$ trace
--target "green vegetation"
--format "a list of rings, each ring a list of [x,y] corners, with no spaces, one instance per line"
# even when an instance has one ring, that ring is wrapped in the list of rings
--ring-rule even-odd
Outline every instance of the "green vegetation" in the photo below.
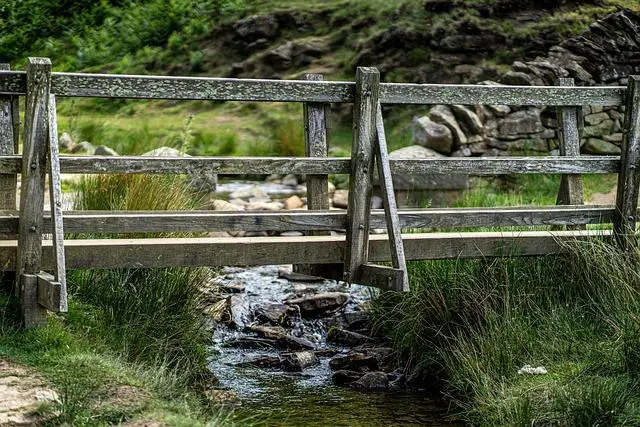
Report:
[[[216,381],[208,370],[205,348],[208,338],[201,328],[201,286],[213,275],[209,269],[134,269],[70,271],[68,281],[70,296],[69,314],[51,317],[47,327],[28,331],[21,331],[13,327],[8,314],[0,319],[0,356],[32,366],[56,387],[61,395],[61,403],[42,408],[53,424],[90,425],[107,425],[138,418],[162,421],[171,425],[204,425],[206,421],[215,425],[224,421],[224,415],[212,411],[206,402],[205,393]],[[178,210],[191,208],[200,202],[185,188],[184,178],[146,175],[140,176],[112,176],[87,177],[80,183],[76,200],[77,208],[93,210],[110,209]],[[123,390],[127,390],[127,395],[121,396]]]
[[[426,384],[440,384],[448,396],[458,403],[460,416],[466,421],[480,425],[636,425],[640,420],[640,386],[637,379],[640,348],[640,298],[640,252],[626,254],[598,239],[585,243],[572,243],[566,256],[420,262],[410,263],[411,292],[406,294],[385,293],[376,302],[374,311],[378,333],[389,340],[399,355]],[[547,375],[520,375],[517,371],[526,364],[546,367]]]

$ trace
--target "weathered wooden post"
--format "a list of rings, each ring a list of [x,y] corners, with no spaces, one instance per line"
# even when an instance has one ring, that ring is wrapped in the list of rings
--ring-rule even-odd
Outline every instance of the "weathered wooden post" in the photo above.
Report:
[[[621,168],[618,179],[616,202],[616,209],[613,226],[616,242],[624,249],[628,249],[635,244],[633,237],[636,229],[636,217],[640,180],[640,135],[640,76],[630,76],[626,92],[624,134],[621,156]]]
[[[344,281],[355,282],[359,281],[360,267],[368,262],[368,253],[370,213],[370,206],[372,193],[375,155],[374,151],[377,133],[376,128],[376,117],[379,94],[380,75],[377,69],[369,67],[359,67],[356,74],[355,95],[353,111],[353,139],[351,157],[351,172],[350,176],[347,219],[347,230],[344,269]]]
[[[12,155],[18,152],[18,111],[18,97],[6,96],[0,96],[0,155]],[[17,184],[17,174],[0,174],[0,210],[16,210]],[[0,64],[0,70],[10,70],[9,64]],[[14,235],[2,234],[0,238],[7,239],[14,238]]]
[[[26,328],[42,324],[46,319],[46,309],[38,304],[38,277],[41,267],[43,220],[46,162],[48,130],[48,108],[51,80],[51,61],[46,58],[29,58],[27,66],[27,82],[21,184],[19,230],[16,269],[17,273],[16,279],[19,284],[23,323]]]
[[[565,156],[576,157],[580,155],[580,140],[578,119],[580,107],[575,106],[557,107],[557,127],[560,155]],[[581,205],[584,203],[583,192],[583,181],[581,175],[572,174],[574,175],[562,175],[561,180],[560,187],[557,198],[557,205]],[[559,86],[574,86],[574,78],[561,78],[557,81]],[[586,229],[586,225],[568,225],[567,229]]]
[[[308,157],[328,157],[328,104],[308,102],[303,104],[304,128],[305,154]],[[328,188],[328,175],[307,175],[307,204],[309,210],[330,210],[330,204]],[[342,264],[302,264],[294,266],[296,272],[309,275],[332,278],[341,278],[341,274],[336,274],[336,270],[342,270]],[[305,80],[316,81],[324,81],[323,74],[305,74]],[[313,235],[326,235],[328,232],[318,231],[311,231],[304,234]]]

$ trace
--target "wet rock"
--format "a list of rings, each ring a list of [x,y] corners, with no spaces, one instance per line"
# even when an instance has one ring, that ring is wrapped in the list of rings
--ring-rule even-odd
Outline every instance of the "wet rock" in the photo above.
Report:
[[[345,209],[347,208],[348,204],[348,190],[336,190],[334,194],[332,202],[334,207]]]
[[[223,319],[224,322],[236,327],[239,330],[243,330],[248,322],[249,316],[248,308],[244,296],[234,295],[226,298],[226,315]]]
[[[452,105],[451,109],[454,115],[458,121],[461,125],[464,131],[469,135],[476,135],[482,133],[484,127],[482,122],[476,113],[468,108],[464,106],[460,105]],[[469,143],[474,142],[469,139],[468,140]]]
[[[370,355],[360,352],[350,352],[349,354],[337,356],[329,361],[329,365],[331,369],[336,371],[340,370],[359,371],[372,371],[377,370],[379,364],[378,360],[374,355]]]
[[[318,294],[308,295],[286,301],[286,304],[298,306],[303,316],[316,315],[321,315],[339,308],[346,303],[349,294],[338,292],[324,292]]]
[[[281,367],[281,359],[277,356],[270,356],[262,356],[252,360],[244,362],[240,362],[234,366],[241,367],[251,367],[268,368],[272,368],[276,369]]]
[[[586,142],[582,147],[582,151],[589,154],[608,155],[619,155],[621,151],[620,147],[610,142],[601,139],[593,138],[588,138]]]
[[[297,312],[296,308],[283,304],[270,304],[259,308],[253,313],[256,319],[261,322],[275,325],[290,326],[291,322],[290,316],[295,315]]]
[[[359,333],[341,329],[342,328],[331,328],[328,332],[327,337],[327,341],[351,347],[353,347],[368,343],[372,341],[370,337]]]
[[[287,371],[296,372],[300,372],[309,367],[319,364],[319,360],[313,351],[304,351],[302,352],[286,353],[282,354],[281,359],[281,366],[283,370]]]
[[[350,387],[354,388],[361,391],[368,392],[380,392],[388,390],[389,386],[389,382],[386,373],[377,371],[379,372],[370,372],[365,374],[361,378],[354,382],[350,384]]]
[[[447,154],[451,152],[453,147],[453,136],[449,128],[443,124],[437,123],[433,121],[426,116],[418,118],[419,117],[414,118],[412,127],[413,131],[412,142],[415,144],[432,149],[444,154]]]
[[[260,337],[270,339],[278,339],[286,335],[287,331],[283,327],[279,326],[267,326],[255,325],[248,328],[253,332],[256,332]]]
[[[217,285],[219,291],[229,293],[244,293],[245,291],[245,286],[241,283],[237,282],[239,283],[221,283]]]
[[[94,151],[94,155],[101,156],[119,156],[119,154],[113,149],[107,146],[103,145],[100,145],[96,147]]]
[[[406,389],[406,377],[403,373],[399,372],[394,372],[387,375],[389,383],[389,389],[393,391],[400,391]]]
[[[301,208],[304,206],[304,202],[296,195],[294,195],[285,200],[284,204],[284,208],[288,210],[297,209]]]
[[[242,337],[231,340],[224,343],[224,346],[233,348],[254,349],[269,349],[278,348],[278,344],[275,340],[263,338],[253,337]]]
[[[278,273],[278,277],[284,279],[294,282],[308,282],[315,283],[324,281],[325,279],[321,277],[308,275],[289,271],[285,269],[280,269]]]
[[[332,381],[334,385],[339,385],[337,386],[346,385],[352,383],[358,380],[363,376],[362,372],[351,371],[347,370],[340,370],[333,373],[332,377]]]
[[[229,390],[215,389],[210,389],[205,391],[205,396],[208,401],[215,405],[235,405],[240,403],[240,400],[238,396],[235,392]]]
[[[258,333],[263,338],[273,340],[277,348],[296,350],[311,350],[315,349],[315,345],[306,339],[287,334],[287,332],[284,328],[277,326],[273,327],[259,326],[251,326],[249,329],[254,332]]]
[[[429,118],[434,122],[442,124],[448,127],[452,134],[454,139],[454,142],[457,146],[462,145],[467,143],[467,138],[457,122],[453,113],[447,106],[442,105],[438,105],[429,110]]]

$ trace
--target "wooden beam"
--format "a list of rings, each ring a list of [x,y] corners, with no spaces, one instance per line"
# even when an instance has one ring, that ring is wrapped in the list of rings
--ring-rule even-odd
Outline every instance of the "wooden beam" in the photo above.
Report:
[[[390,167],[382,111],[380,103],[378,103],[376,110],[376,129],[377,137],[376,152],[375,152],[380,185],[384,208],[385,213],[386,227],[390,240],[393,267],[400,270],[402,272],[400,280],[395,280],[391,283],[396,287],[392,288],[397,291],[409,291],[409,283],[399,220]]]
[[[640,181],[640,76],[629,76],[624,124],[625,132],[622,145],[621,168],[618,180],[616,203],[616,214],[614,218],[614,231],[617,241],[621,247],[626,248],[633,246],[631,241],[636,232],[637,210]]]
[[[43,272],[37,275],[38,302],[40,305],[48,310],[56,312],[67,312],[67,302],[62,300],[66,299],[63,294],[65,292],[60,282],[56,281],[53,275]]]
[[[111,75],[97,74],[53,73],[53,92],[56,96],[123,98],[205,100],[279,101],[349,103],[354,101],[354,82],[320,82],[271,80],[231,79],[187,77]],[[462,104],[467,105],[484,104],[531,105],[604,105],[609,106],[624,105],[625,88],[612,86],[596,87],[555,87],[459,85],[389,83],[381,83],[380,102],[384,104]],[[24,72],[0,71],[0,94],[24,95],[26,88],[26,77]]]
[[[25,113],[24,141],[20,201],[20,214],[18,238],[17,277],[21,278],[40,273],[41,264],[45,179],[48,129],[48,107],[51,78],[51,62],[45,58],[29,58],[27,66],[27,89]],[[24,327],[40,326],[45,320],[47,312],[37,302],[37,288],[33,289],[25,288],[34,285],[30,280],[21,280],[22,285],[21,294],[22,312]]]
[[[368,250],[370,206],[372,193],[375,154],[374,149],[376,141],[376,110],[378,103],[379,84],[380,76],[377,68],[359,67],[356,74],[356,87],[353,114],[353,139],[351,161],[351,173],[349,179],[349,189],[347,219],[347,251],[344,262],[344,269],[345,281],[351,282],[358,280],[357,276],[360,266],[368,262]]]
[[[204,266],[233,266],[307,263],[343,263],[346,245],[344,236],[301,236],[295,237],[192,238],[169,239],[165,238],[77,240],[67,240],[65,246],[67,265],[69,269],[148,268]],[[528,256],[554,254],[564,252],[567,243],[598,237],[607,237],[610,232],[597,230],[567,230],[561,231],[473,232],[422,233],[403,235],[406,260],[447,259],[512,256]],[[392,259],[386,235],[371,235],[369,243],[369,261],[374,262],[387,262]],[[0,262],[8,272],[15,269],[16,240],[0,241]],[[43,247],[43,269],[51,269],[54,264],[51,241],[45,241]]]
[[[57,121],[56,102],[55,95],[50,95],[49,102],[49,139],[48,143],[49,161],[49,189],[51,212],[51,219],[54,255],[56,259],[54,274],[54,279],[60,287],[59,300],[56,311],[67,312],[67,290],[65,262],[62,202],[61,179],[58,148],[58,136]]]
[[[13,110],[14,104],[14,97],[8,96],[0,96],[0,155],[11,155],[16,154],[16,137],[15,133],[16,129],[14,121],[15,115]],[[17,186],[17,174],[0,174],[0,209],[5,210],[12,210],[16,209]],[[5,239],[15,238],[15,236],[10,234],[0,234],[0,238]],[[10,70],[9,64],[0,64],[0,70]]]
[[[406,270],[401,269],[370,264],[365,264],[360,267],[360,271],[358,275],[359,279],[359,284],[376,287],[380,289],[399,291],[403,290],[405,283]]]

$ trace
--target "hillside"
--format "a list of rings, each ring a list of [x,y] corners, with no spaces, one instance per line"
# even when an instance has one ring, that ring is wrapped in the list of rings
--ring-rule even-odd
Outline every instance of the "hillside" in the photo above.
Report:
[[[26,56],[49,56],[55,70],[182,75],[277,78],[296,78],[307,72],[319,72],[331,79],[352,79],[356,65],[378,66],[383,80],[446,83],[474,82],[495,78],[516,60],[526,61],[545,54],[552,45],[587,28],[590,23],[622,6],[640,12],[640,4],[634,0],[596,0],[580,1],[558,0],[374,0],[366,2],[354,0],[291,1],[273,0],[102,0],[61,0],[46,2],[35,0],[5,0],[0,7],[0,62],[11,62],[14,68],[22,68]],[[167,103],[78,100],[61,104],[61,131],[67,131],[76,139],[110,146],[121,153],[140,153],[164,144],[199,154],[301,154],[300,105],[259,106],[201,103]],[[331,137],[335,155],[343,155],[350,145],[348,110],[336,111]],[[408,144],[406,125],[415,111],[394,111],[389,121],[391,149]]]

